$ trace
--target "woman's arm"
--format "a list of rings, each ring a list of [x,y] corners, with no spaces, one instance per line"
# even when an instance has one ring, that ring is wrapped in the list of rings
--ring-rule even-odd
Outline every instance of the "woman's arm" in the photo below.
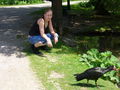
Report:
[[[58,35],[59,34],[55,33],[52,22],[50,19],[49,24],[49,28],[52,35],[54,36],[54,39],[55,45],[58,41]]]
[[[37,22],[37,23],[39,26],[39,30],[42,37],[46,39],[48,47],[53,47],[52,43],[50,39],[51,38],[48,38],[44,32],[45,31],[44,28],[44,20],[43,19],[39,19]]]
[[[55,33],[52,22],[50,19],[49,23],[49,27],[51,34],[55,35]]]

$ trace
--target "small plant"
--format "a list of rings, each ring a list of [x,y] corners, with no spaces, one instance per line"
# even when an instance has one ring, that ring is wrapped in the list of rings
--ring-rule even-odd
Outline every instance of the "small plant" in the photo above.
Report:
[[[104,68],[108,66],[113,65],[117,68],[120,68],[120,60],[119,62],[118,58],[116,58],[113,54],[112,56],[112,52],[108,51],[104,52],[100,52],[96,49],[92,49],[88,51],[86,52],[88,53],[81,55],[80,60],[81,62],[85,62],[89,67],[103,67]],[[108,79],[113,82],[116,83],[120,83],[120,77],[118,76],[118,72],[120,71],[115,72],[117,71],[112,71],[103,75],[104,79]]]

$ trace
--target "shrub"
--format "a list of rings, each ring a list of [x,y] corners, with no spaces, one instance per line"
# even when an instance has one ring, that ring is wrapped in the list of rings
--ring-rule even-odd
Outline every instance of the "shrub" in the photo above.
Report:
[[[88,53],[81,55],[80,60],[81,62],[85,62],[89,67],[100,67],[104,68],[108,66],[113,65],[117,68],[120,68],[120,62],[118,58],[111,54],[113,53],[109,51],[104,52],[100,52],[96,49],[92,49],[90,50],[86,52]],[[103,78],[105,79],[109,79],[111,81],[115,83],[120,83],[120,77],[118,75],[119,71],[117,72],[115,71],[111,71],[111,72],[104,74]]]

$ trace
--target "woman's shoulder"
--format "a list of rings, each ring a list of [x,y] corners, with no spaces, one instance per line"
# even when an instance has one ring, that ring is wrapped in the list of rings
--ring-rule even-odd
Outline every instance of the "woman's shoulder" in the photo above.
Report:
[[[44,19],[43,18],[39,18],[37,21],[37,24],[44,23]]]

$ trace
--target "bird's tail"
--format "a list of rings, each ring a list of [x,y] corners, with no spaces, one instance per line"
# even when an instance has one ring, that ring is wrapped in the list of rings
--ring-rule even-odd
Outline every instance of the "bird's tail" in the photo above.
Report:
[[[85,79],[85,75],[82,73],[80,74],[74,74],[75,77],[77,81],[79,81],[83,79]]]

